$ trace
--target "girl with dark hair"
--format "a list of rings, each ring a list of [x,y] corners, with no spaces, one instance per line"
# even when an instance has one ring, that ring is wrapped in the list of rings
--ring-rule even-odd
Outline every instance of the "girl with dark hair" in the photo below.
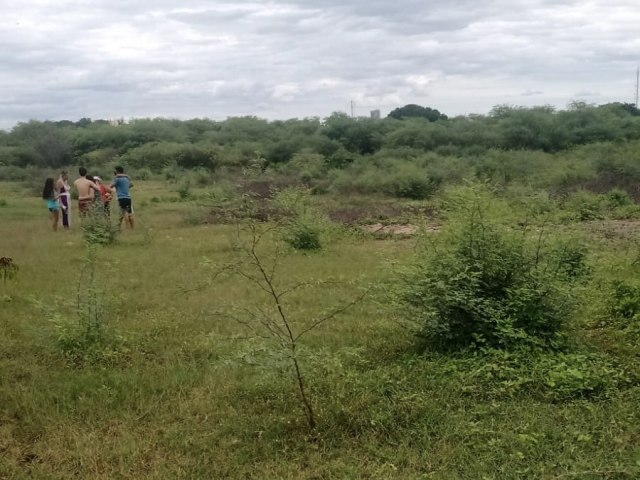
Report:
[[[58,199],[58,193],[53,178],[47,178],[44,186],[42,195],[43,199],[47,201],[47,206],[50,212],[51,212],[53,224],[52,225],[54,232],[57,231],[59,219],[59,213],[60,207]]]

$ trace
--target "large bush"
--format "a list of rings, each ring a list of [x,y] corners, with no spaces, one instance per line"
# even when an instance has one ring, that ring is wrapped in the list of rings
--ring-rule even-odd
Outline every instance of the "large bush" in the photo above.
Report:
[[[564,343],[566,328],[572,313],[570,289],[572,280],[588,271],[584,266],[584,251],[568,252],[569,246],[565,246],[560,255],[557,248],[545,248],[537,235],[529,242],[523,232],[501,227],[486,218],[484,208],[478,199],[470,200],[464,216],[450,219],[451,223],[462,226],[452,232],[444,232],[441,248],[420,253],[412,266],[404,274],[397,298],[409,317],[418,321],[425,344],[444,349],[452,349],[473,346],[486,346],[494,348],[508,348],[523,345],[551,348],[558,348]],[[566,258],[571,258],[571,268],[565,268]]]

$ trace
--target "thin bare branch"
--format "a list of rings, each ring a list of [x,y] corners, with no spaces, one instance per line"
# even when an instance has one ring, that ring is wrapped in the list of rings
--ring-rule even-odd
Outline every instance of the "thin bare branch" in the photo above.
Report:
[[[184,287],[180,287],[180,293],[187,294],[204,290],[212,285],[217,278],[226,273],[237,271],[238,267],[244,262],[240,261],[237,261],[239,262],[226,264],[221,267],[212,274],[212,276],[207,279],[207,281],[201,283],[193,287],[189,288]]]
[[[359,296],[347,303],[333,310],[326,315],[314,321],[304,329],[295,336],[294,341],[298,341],[302,336],[316,328],[325,322],[336,317],[338,315],[344,312],[358,303],[368,294],[369,290],[366,290]]]

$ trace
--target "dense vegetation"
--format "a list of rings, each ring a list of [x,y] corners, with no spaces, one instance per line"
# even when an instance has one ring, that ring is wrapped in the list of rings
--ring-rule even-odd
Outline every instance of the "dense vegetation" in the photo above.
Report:
[[[117,158],[135,167],[144,167],[156,172],[171,164],[184,168],[202,167],[214,169],[222,165],[237,165],[259,156],[272,165],[287,163],[302,155],[318,156],[328,168],[342,168],[362,157],[381,153],[390,157],[413,157],[425,152],[435,152],[442,155],[476,155],[492,149],[505,150],[534,150],[556,152],[580,145],[598,142],[634,140],[640,138],[640,113],[633,105],[617,103],[597,106],[574,102],[566,111],[555,111],[550,107],[527,108],[506,106],[495,107],[487,116],[478,115],[450,118],[433,109],[411,105],[396,109],[385,119],[350,118],[346,114],[336,113],[322,121],[317,118],[271,122],[254,117],[232,118],[222,121],[199,119],[184,121],[164,119],[140,119],[115,126],[104,120],[91,120],[47,122],[32,121],[19,124],[9,132],[0,132],[0,162],[4,165],[60,168],[65,165],[83,163],[95,165]]]

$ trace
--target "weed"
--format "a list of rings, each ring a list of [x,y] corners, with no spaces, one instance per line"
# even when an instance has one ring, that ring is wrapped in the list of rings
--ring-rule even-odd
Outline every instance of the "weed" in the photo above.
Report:
[[[82,220],[82,230],[85,241],[88,245],[110,245],[116,242],[119,231],[118,227],[112,223],[110,217],[103,213],[102,206],[98,205]]]
[[[8,257],[0,257],[0,268],[3,281],[3,284],[6,288],[7,281],[13,279],[17,275],[19,268],[12,258]]]

